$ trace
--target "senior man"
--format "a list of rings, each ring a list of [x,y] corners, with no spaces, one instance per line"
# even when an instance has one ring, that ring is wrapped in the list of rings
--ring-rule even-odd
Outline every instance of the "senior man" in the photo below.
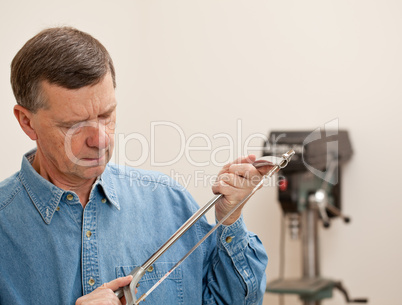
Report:
[[[116,118],[115,71],[111,57],[101,43],[88,34],[73,28],[62,27],[46,29],[30,39],[17,54],[11,63],[11,83],[17,102],[13,112],[26,136],[36,142],[36,148],[23,156],[21,170],[0,184],[0,304],[78,304],[125,304],[124,299],[118,300],[113,291],[130,283],[132,277],[128,275],[132,269],[146,261],[198,208],[194,200],[180,185],[159,173],[110,164],[114,143],[113,136]],[[247,231],[239,209],[147,298],[146,304],[261,304],[265,286],[266,253],[257,236]],[[214,209],[218,221],[253,188],[253,183],[266,173],[251,166],[256,156],[248,156],[225,166],[220,173],[212,192],[224,194]],[[145,292],[181,258],[211,227],[204,218],[198,222],[150,268],[140,281],[139,292]]]

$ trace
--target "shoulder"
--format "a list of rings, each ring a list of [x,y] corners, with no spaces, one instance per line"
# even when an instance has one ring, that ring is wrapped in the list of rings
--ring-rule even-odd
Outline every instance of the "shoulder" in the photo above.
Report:
[[[20,180],[19,179],[18,173],[15,173],[15,174],[4,180],[0,182],[0,210],[1,210],[5,207],[12,202],[15,197],[21,190],[23,186],[22,185]]]
[[[134,168],[126,166],[109,163],[107,167],[111,178],[114,182],[118,180],[119,183],[128,184],[131,186],[137,186],[135,185],[144,186],[163,186],[176,191],[182,192],[186,192],[186,190],[183,186],[167,175],[157,171]]]
[[[193,212],[200,208],[192,196],[183,186],[167,175],[157,171],[147,170],[118,165],[109,163],[106,170],[104,179],[102,178],[109,189],[113,189],[121,205],[126,201],[134,201],[138,204],[144,204],[148,205],[150,201],[158,204],[154,206],[161,210],[162,206],[171,208],[173,205],[183,210],[185,206]],[[119,200],[124,198],[127,200]]]

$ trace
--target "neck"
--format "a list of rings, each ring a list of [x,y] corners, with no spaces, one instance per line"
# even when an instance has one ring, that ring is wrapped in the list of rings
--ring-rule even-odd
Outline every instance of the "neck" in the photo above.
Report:
[[[42,159],[39,152],[37,152],[32,163],[33,168],[39,173],[42,177],[61,189],[75,192],[78,196],[80,200],[81,205],[85,208],[86,204],[88,203],[91,190],[96,178],[85,179],[72,175],[68,175],[64,174],[57,169],[57,167],[49,165],[48,163],[41,161]]]

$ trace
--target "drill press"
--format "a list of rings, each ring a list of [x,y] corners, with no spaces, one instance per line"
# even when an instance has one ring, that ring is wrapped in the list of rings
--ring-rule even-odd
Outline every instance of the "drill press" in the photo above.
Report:
[[[341,166],[351,159],[352,149],[347,130],[325,130],[317,129],[313,131],[274,131],[269,134],[269,141],[265,142],[263,155],[278,155],[292,148],[296,153],[288,167],[281,170],[278,174],[278,198],[285,218],[289,219],[289,230],[292,239],[300,239],[302,244],[302,277],[298,279],[288,279],[280,278],[269,283],[266,291],[270,293],[287,294],[297,294],[305,305],[320,305],[321,300],[332,297],[332,293],[335,288],[341,291],[344,295],[347,303],[367,303],[367,299],[351,299],[340,281],[325,278],[321,276],[318,240],[318,224],[320,219],[325,228],[329,228],[332,218],[339,217],[346,223],[350,223],[350,218],[342,214],[341,205]]]

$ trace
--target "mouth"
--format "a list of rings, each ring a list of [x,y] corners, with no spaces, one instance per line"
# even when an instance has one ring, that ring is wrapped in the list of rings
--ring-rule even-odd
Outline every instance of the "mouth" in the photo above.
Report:
[[[94,166],[98,165],[105,164],[106,157],[107,153],[104,153],[102,156],[93,158],[81,158],[81,162],[86,166]]]

